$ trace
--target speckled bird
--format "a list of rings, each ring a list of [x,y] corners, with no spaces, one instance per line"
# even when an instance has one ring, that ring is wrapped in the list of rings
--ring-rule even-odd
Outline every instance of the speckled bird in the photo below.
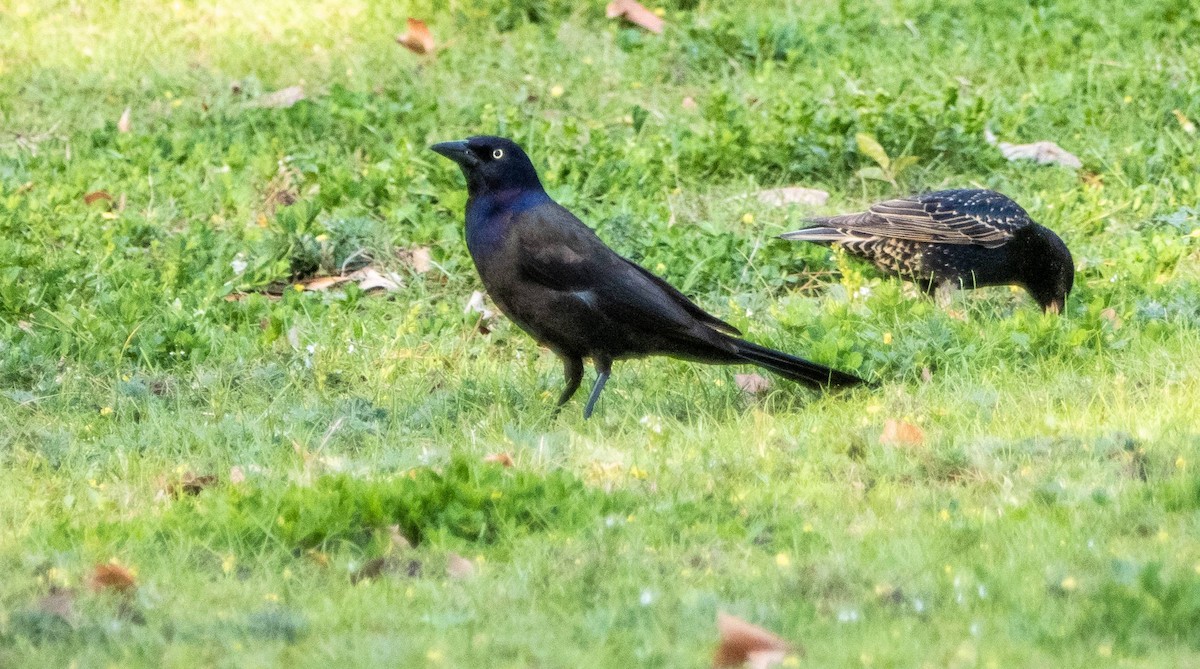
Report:
[[[864,212],[809,220],[816,225],[781,235],[782,239],[838,244],[851,253],[873,262],[881,270],[915,282],[944,301],[954,287],[971,288],[1011,284],[1024,287],[1046,312],[1060,313],[1074,282],[1074,264],[1067,246],[1054,232],[1034,222],[1023,208],[1005,195],[991,190],[960,189],[933,192],[880,202]]]

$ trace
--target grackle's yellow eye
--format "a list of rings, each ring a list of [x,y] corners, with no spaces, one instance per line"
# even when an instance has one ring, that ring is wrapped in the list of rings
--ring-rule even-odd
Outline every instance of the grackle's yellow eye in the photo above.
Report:
[[[504,153],[502,149],[496,148],[492,153],[493,159],[500,159],[503,157]]]

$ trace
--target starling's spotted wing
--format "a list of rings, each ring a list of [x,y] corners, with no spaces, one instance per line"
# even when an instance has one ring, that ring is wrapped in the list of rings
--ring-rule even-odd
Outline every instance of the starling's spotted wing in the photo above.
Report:
[[[1011,199],[995,191],[966,189],[933,192],[906,198],[890,200],[873,205],[867,212],[825,218],[813,219],[818,225],[782,235],[784,239],[850,244],[891,240],[938,244],[975,245],[991,248],[1002,246],[1019,230],[1032,224],[1028,214]]]

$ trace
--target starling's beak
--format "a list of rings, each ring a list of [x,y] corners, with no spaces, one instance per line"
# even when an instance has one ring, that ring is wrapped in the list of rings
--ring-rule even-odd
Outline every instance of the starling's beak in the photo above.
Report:
[[[1044,306],[1044,313],[1061,314],[1065,306],[1065,297],[1053,300]]]
[[[465,140],[444,142],[432,145],[430,149],[446,157],[455,162],[465,169],[476,165],[480,163],[479,159],[469,148]]]

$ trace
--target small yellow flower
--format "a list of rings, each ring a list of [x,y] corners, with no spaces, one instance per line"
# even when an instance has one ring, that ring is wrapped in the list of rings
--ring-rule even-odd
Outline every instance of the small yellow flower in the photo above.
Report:
[[[948,509],[943,508],[939,513],[939,518],[943,521],[947,521],[951,518]]]
[[[298,284],[294,284],[294,289],[298,292],[302,292],[305,290],[305,286],[303,284],[297,283]]]
[[[221,567],[224,574],[228,575],[232,573],[236,565],[236,557],[232,554],[228,554],[223,558]]]
[[[267,593],[263,596],[265,601],[274,602],[279,602],[279,596],[275,593]]]
[[[805,533],[812,533],[814,530],[812,523],[805,522],[801,530]]]
[[[784,552],[780,552],[775,555],[775,562],[778,567],[783,568],[788,568],[791,564],[791,560],[789,555]]]
[[[661,7],[656,7],[653,11],[656,16],[663,17],[667,14],[665,8]]]
[[[1064,591],[1071,592],[1077,589],[1078,583],[1076,579],[1072,576],[1067,576],[1061,581],[1060,586]]]
[[[1105,643],[1098,646],[1097,652],[1101,657],[1108,658],[1112,656],[1113,649],[1111,643]]]
[[[889,345],[892,344],[893,336],[891,332],[884,332],[882,340],[885,345]]]
[[[746,213],[742,216],[741,220],[743,224],[749,225],[754,223],[755,219],[754,215],[751,213]]]
[[[110,406],[105,406],[100,409],[100,414],[103,416],[107,416],[113,414],[113,408]]]
[[[113,220],[118,217],[117,213],[110,211],[106,211],[101,213],[101,217],[106,220]]]
[[[428,660],[433,663],[441,663],[444,659],[444,652],[437,648],[433,648],[426,652],[427,661]]]
[[[630,476],[636,479],[641,480],[646,479],[648,475],[646,471],[636,466],[631,466],[629,472]]]
[[[551,97],[556,98],[562,97],[565,91],[563,86],[559,85],[555,85],[551,88],[550,93]]]

